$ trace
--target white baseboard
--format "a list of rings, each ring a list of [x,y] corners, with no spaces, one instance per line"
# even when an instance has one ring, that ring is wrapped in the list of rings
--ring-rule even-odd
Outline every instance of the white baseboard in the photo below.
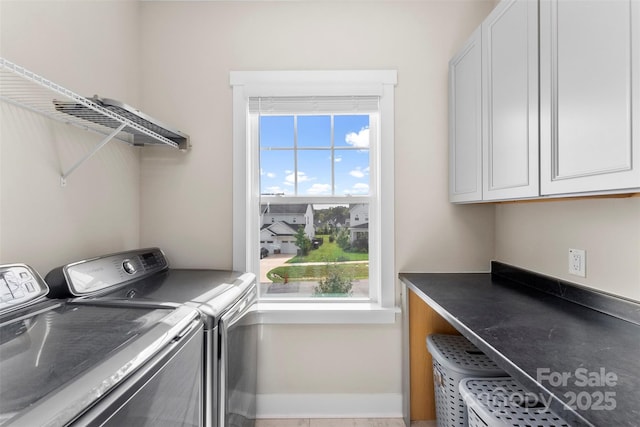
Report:
[[[257,394],[257,418],[402,418],[402,394],[388,393],[390,394]]]

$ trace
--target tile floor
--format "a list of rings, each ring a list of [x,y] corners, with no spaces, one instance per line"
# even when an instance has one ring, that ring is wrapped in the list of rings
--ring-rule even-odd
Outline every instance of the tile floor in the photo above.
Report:
[[[403,420],[399,419],[262,419],[256,421],[256,427],[405,427]],[[411,423],[411,427],[436,427],[436,421],[420,421]]]

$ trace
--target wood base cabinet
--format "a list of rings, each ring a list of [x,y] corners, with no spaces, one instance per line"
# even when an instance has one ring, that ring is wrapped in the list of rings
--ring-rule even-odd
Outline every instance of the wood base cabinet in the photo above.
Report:
[[[426,346],[426,338],[432,334],[452,334],[459,335],[460,333],[443,318],[431,308],[415,293],[405,287],[408,297],[409,358],[410,387],[409,391],[410,399],[410,421],[436,420],[436,413],[433,374],[433,365],[432,358]]]

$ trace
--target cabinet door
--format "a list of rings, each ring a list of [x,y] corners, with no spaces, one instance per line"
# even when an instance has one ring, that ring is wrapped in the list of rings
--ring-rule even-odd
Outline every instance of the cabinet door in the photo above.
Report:
[[[478,28],[457,55],[449,62],[449,196],[451,202],[469,202],[482,200],[482,168],[481,111],[482,107],[481,98],[481,32]]]
[[[567,193],[615,190],[640,187],[640,54],[640,3],[636,0],[596,1],[543,0],[541,4],[540,27],[541,59],[541,193],[546,195]]]
[[[491,200],[539,196],[538,71],[538,2],[526,0],[507,0],[501,2],[482,24],[483,68],[483,168],[483,200]]]

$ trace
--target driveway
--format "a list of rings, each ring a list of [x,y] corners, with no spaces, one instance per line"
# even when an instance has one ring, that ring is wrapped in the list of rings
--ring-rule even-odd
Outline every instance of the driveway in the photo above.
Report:
[[[294,257],[294,254],[268,254],[270,255],[260,260],[260,283],[271,283],[271,281],[267,278],[266,273],[272,269],[285,264],[286,261]]]

